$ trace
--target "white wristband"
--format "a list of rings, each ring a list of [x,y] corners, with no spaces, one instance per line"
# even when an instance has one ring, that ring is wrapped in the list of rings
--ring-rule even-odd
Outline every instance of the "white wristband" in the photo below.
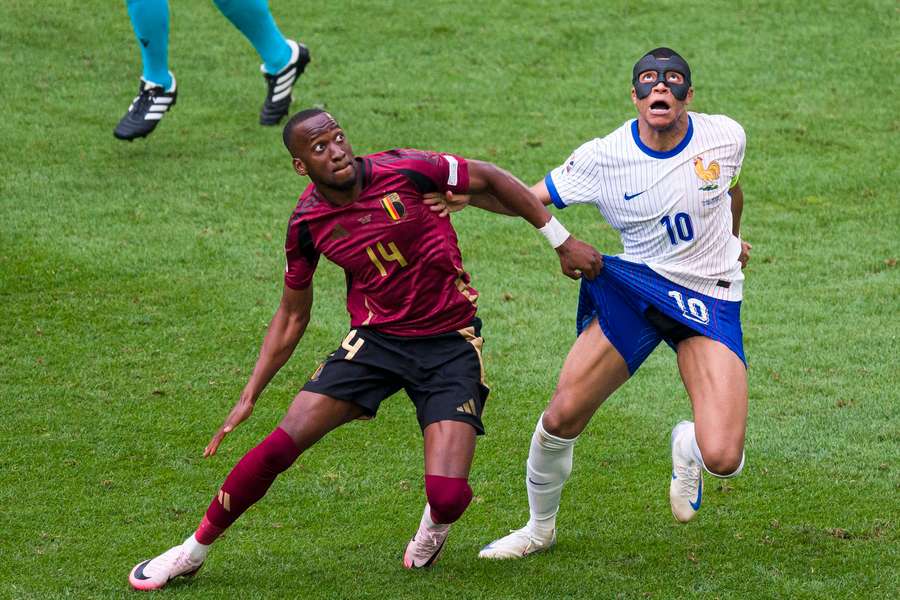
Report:
[[[543,234],[554,249],[555,249],[562,245],[570,236],[570,234],[562,224],[553,216],[544,226],[538,229],[539,232]]]

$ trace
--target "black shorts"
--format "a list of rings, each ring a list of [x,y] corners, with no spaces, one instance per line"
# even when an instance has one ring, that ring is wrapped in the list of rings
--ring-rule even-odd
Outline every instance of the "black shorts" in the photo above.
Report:
[[[429,424],[444,420],[462,421],[471,424],[479,435],[484,433],[481,417],[489,390],[484,384],[484,373],[481,355],[481,321],[476,318],[468,328],[435,336],[405,337],[381,334],[366,326],[351,330],[342,343],[317,369],[302,389],[355,403],[364,409],[368,415],[374,417],[382,401],[403,388],[415,405],[419,425],[423,430]]]

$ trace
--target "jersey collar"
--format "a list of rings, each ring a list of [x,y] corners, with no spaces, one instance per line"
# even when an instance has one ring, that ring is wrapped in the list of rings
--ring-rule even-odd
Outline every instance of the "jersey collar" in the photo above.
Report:
[[[663,159],[670,158],[677,155],[685,148],[692,138],[693,132],[693,124],[690,115],[688,115],[689,121],[687,132],[682,140],[675,147],[670,150],[662,152],[651,149],[642,142],[639,135],[639,128],[637,118],[632,123],[631,131],[634,141],[640,150],[652,158]]]

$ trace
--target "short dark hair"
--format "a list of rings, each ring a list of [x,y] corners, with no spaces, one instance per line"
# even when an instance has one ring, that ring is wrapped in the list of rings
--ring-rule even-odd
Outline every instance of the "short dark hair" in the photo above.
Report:
[[[295,113],[288,121],[284,127],[282,136],[284,145],[293,157],[293,151],[290,144],[292,131],[300,123],[312,117],[326,112],[325,110],[318,108],[308,108]]]

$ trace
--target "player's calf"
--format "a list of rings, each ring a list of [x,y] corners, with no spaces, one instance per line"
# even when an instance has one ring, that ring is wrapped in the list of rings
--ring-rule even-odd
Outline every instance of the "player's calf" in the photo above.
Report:
[[[729,448],[715,449],[702,448],[701,452],[702,460],[702,465],[709,474],[719,478],[729,478],[737,476],[743,470],[744,462],[744,455],[742,449],[727,447]]]
[[[724,478],[735,477],[742,471],[744,463],[743,449],[736,449],[730,446],[717,447],[709,446],[702,452],[697,443],[694,424],[688,421],[682,421],[672,430],[672,459],[673,467],[669,493],[672,512],[676,519],[681,522],[690,521],[701,507],[703,486],[702,471],[705,470],[715,477]]]

